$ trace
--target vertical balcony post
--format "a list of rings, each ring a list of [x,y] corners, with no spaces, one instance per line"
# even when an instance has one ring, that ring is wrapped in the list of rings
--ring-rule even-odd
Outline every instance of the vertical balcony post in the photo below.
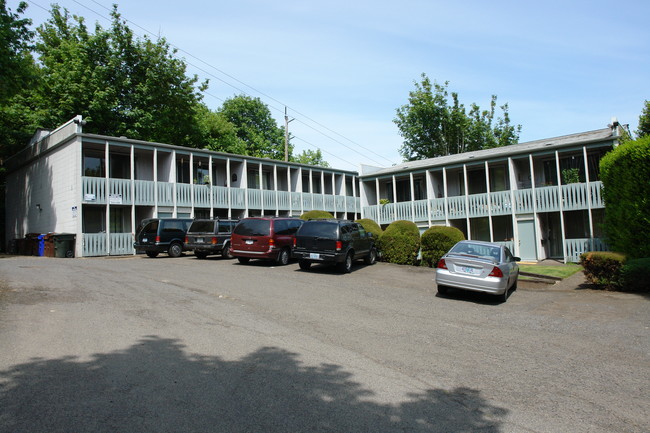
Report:
[[[588,158],[586,146],[583,146],[583,157],[585,168],[585,175],[586,191],[588,210],[588,215],[590,235],[590,243],[593,244],[594,240],[594,233],[592,211],[592,207],[591,192],[589,186],[589,177]]]
[[[484,166],[485,168],[485,178],[486,182],[487,200],[487,206],[488,216],[490,235],[490,241],[494,243],[493,224],[491,212],[491,195],[489,169],[489,165],[486,160]]]
[[[468,187],[468,183],[467,168],[466,164],[463,164],[463,173],[464,185],[465,203],[466,223],[467,225],[468,239],[472,240],[471,230],[470,213]]]
[[[559,153],[556,149],[555,154],[556,166],[558,186],[558,197],[560,213],[561,228],[562,234],[563,258],[566,263],[567,255],[567,251],[565,230],[564,211],[563,195],[561,177],[559,157]]]
[[[136,215],[135,208],[136,204],[135,189],[135,169],[134,165],[135,161],[134,150],[135,149],[133,144],[131,144],[130,149],[130,176],[131,186],[130,184],[131,192],[131,201],[132,199],[131,208],[131,233],[132,239],[134,239],[136,224]],[[135,250],[131,253],[135,255]]]

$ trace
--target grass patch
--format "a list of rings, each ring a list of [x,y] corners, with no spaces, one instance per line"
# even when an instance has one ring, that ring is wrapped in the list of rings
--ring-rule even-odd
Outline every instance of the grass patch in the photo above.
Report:
[[[526,272],[549,276],[561,278],[566,278],[582,270],[581,266],[576,264],[556,265],[547,266],[537,265],[528,265],[520,264],[519,268],[521,272]]]

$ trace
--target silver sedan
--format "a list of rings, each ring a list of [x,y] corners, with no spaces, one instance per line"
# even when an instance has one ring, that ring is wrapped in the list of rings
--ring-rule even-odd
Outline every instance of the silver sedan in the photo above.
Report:
[[[508,248],[500,244],[480,241],[460,241],[453,247],[439,260],[436,270],[436,282],[439,294],[446,294],[448,288],[452,288],[489,293],[498,296],[502,302],[506,302],[510,289],[516,289],[519,272],[519,267],[516,262],[521,259],[512,255]]]

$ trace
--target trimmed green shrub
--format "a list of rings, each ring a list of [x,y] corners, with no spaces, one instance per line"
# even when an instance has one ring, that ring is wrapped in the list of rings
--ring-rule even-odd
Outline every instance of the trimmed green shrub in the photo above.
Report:
[[[608,245],[612,250],[621,252],[632,258],[650,257],[650,181],[650,135],[637,140],[624,143],[603,157],[600,163],[600,173],[603,184],[603,196],[606,206],[604,229]]]
[[[304,213],[298,218],[305,220],[327,219],[331,219],[335,217],[330,213],[326,211],[318,210],[313,210]]]
[[[586,252],[580,255],[580,264],[584,269],[584,274],[589,282],[608,290],[618,290],[621,286],[621,271],[626,260],[626,256],[624,254],[612,252]]]
[[[415,264],[420,246],[420,235],[419,230],[416,224],[410,221],[403,220],[399,220],[390,224],[380,236],[378,244],[379,248],[382,252],[382,260],[391,263],[410,265]]]
[[[455,227],[445,226],[432,226],[423,233],[421,239],[422,266],[435,267],[442,256],[452,247],[458,242],[465,239],[463,232]]]
[[[650,258],[641,258],[639,259],[632,259],[626,262],[621,269],[620,276],[620,289],[626,291],[631,291],[650,292]]]
[[[377,239],[378,239],[383,232],[381,228],[374,220],[365,218],[367,219],[361,219],[354,221],[360,224],[366,231],[372,233],[376,240]]]

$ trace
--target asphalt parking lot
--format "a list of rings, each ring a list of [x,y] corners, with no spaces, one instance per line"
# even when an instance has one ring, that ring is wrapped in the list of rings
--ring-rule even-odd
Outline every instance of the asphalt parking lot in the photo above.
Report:
[[[295,262],[283,268],[260,262],[241,266],[237,261],[212,258],[200,261],[189,255],[177,259],[136,257],[65,259],[5,256],[0,264],[0,432],[426,432],[650,432],[648,400],[650,393],[650,299],[643,295],[521,284],[505,304],[476,293],[437,297],[433,270],[380,263],[370,267],[357,263],[350,274],[343,275],[322,266],[302,272]]]

